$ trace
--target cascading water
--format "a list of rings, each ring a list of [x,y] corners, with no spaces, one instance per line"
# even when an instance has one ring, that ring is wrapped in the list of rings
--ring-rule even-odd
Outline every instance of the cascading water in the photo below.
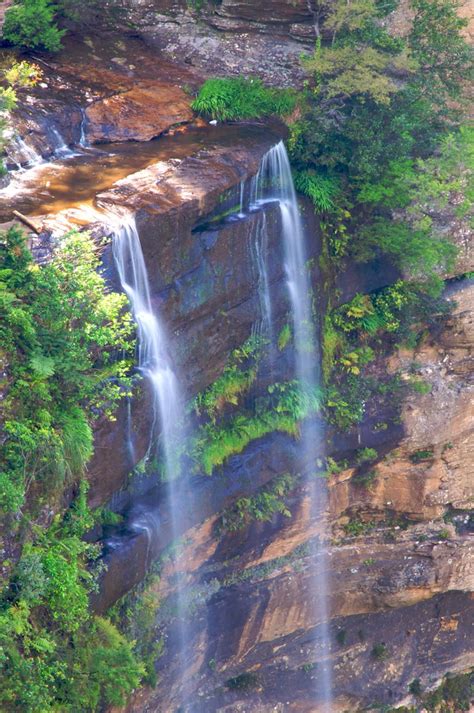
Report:
[[[81,113],[80,136],[79,141],[79,145],[84,148],[87,148],[89,145],[87,140],[86,131],[87,121],[87,117],[84,109],[81,107],[80,111]]]
[[[59,132],[55,127],[50,127],[49,131],[54,143],[54,154],[58,157],[63,158],[69,156],[73,153],[69,148],[65,142],[63,138]]]
[[[14,137],[14,142],[18,148],[20,156],[24,156],[26,159],[26,163],[27,167],[33,167],[38,165],[43,162],[42,156],[39,154],[30,146],[19,136]]]
[[[291,307],[295,349],[295,372],[300,386],[302,398],[316,391],[319,384],[318,354],[315,327],[312,314],[312,292],[309,270],[306,264],[306,243],[289,161],[284,144],[282,140],[265,154],[260,169],[251,186],[251,207],[262,207],[269,202],[277,202],[280,210],[286,277]],[[313,546],[314,561],[320,565],[314,568],[312,593],[315,618],[320,622],[319,629],[320,652],[323,663],[318,668],[315,694],[321,706],[318,710],[331,711],[331,670],[329,661],[330,645],[327,604],[328,590],[324,547],[318,543]],[[321,481],[314,476],[320,447],[321,437],[317,423],[310,417],[302,424],[299,459],[299,466],[304,474],[316,516],[321,518],[324,511],[325,496]]]
[[[259,211],[255,218],[254,225],[251,236],[251,240],[255,263],[258,271],[258,288],[260,304],[260,310],[262,318],[262,330],[269,342],[270,346],[270,361],[273,362],[273,349],[274,345],[273,322],[273,312],[267,262],[268,244],[268,232],[266,215],[264,211]]]
[[[130,216],[120,219],[120,226],[114,231],[113,244],[113,255],[122,287],[129,299],[138,334],[138,369],[151,385],[153,396],[153,420],[148,451],[149,456],[154,452],[158,432],[160,432],[160,460],[163,464],[164,478],[168,484],[168,502],[173,539],[177,538],[181,532],[180,523],[181,504],[179,500],[176,483],[180,475],[180,455],[185,437],[185,418],[184,401],[180,392],[179,384],[172,362],[165,332],[154,312],[150,292],[148,276],[135,219]],[[185,670],[184,659],[188,637],[184,602],[178,586],[176,605],[178,626],[177,645],[182,703],[186,702],[187,693],[184,674]],[[153,511],[148,510],[131,525],[137,530],[143,531],[147,535],[149,545],[159,526],[154,517]]]

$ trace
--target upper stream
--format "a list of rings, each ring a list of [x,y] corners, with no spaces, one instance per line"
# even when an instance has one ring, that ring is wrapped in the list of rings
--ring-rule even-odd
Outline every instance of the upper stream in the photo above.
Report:
[[[106,144],[101,144],[93,148],[75,147],[75,152],[66,157],[57,156],[54,161],[45,161],[30,168],[11,172],[11,182],[0,191],[0,224],[11,220],[13,209],[34,217],[84,205],[92,205],[97,194],[111,187],[119,180],[159,162],[189,157],[204,149],[208,150],[213,145],[232,146],[237,138],[256,142],[264,135],[268,135],[268,128],[253,126],[223,126],[219,127],[190,127],[170,133],[148,142],[130,142]]]

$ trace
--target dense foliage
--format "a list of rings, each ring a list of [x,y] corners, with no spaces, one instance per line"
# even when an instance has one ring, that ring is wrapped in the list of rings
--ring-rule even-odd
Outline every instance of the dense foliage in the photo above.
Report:
[[[325,241],[323,259],[326,272],[334,274],[348,258],[362,263],[385,254],[401,272],[398,282],[372,295],[359,295],[341,309],[329,311],[324,324],[323,368],[328,394],[326,403],[329,417],[342,429],[363,418],[363,404],[380,386],[364,375],[378,352],[406,340],[414,347],[417,331],[443,313],[441,272],[452,269],[456,251],[437,228],[434,217],[450,204],[455,217],[467,220],[472,199],[472,129],[462,126],[464,91],[472,74],[472,53],[461,32],[467,23],[457,15],[457,0],[411,0],[416,20],[405,37],[393,37],[380,20],[398,4],[363,0],[339,0],[320,4],[319,38],[313,55],[303,60],[309,75],[300,118],[291,128],[289,144],[297,188],[310,197],[321,216]]]
[[[258,78],[214,78],[206,81],[201,88],[191,107],[197,112],[211,118],[223,121],[230,120],[239,120],[264,117],[272,115],[284,116],[290,114],[296,107],[296,93],[290,90],[272,88],[266,87]]]
[[[124,296],[107,291],[101,272],[96,247],[88,234],[72,232],[59,240],[46,264],[36,264],[20,229],[12,228],[0,235],[0,334],[2,371],[2,427],[0,451],[0,505],[5,521],[8,513],[16,513],[10,520],[21,553],[15,564],[3,561],[4,572],[10,571],[11,576],[0,597],[0,709],[33,713],[94,711],[105,705],[120,705],[141,680],[145,669],[134,654],[133,645],[105,618],[91,615],[89,599],[101,569],[98,558],[101,550],[82,538],[96,523],[86,504],[87,487],[81,476],[92,453],[92,423],[99,417],[111,418],[117,401],[129,388],[130,355],[133,350],[133,327]],[[59,512],[46,531],[34,523],[43,507],[60,510],[60,498],[66,486],[77,490],[77,498],[63,517]]]
[[[93,567],[99,553],[98,548],[83,541],[82,536],[94,523],[85,501],[87,489],[83,483],[77,499],[64,518],[57,517],[53,525],[45,532],[35,527],[31,541],[26,545],[8,586],[0,598],[0,709],[21,713],[51,713],[58,711],[77,713],[96,710],[104,705],[121,705],[127,695],[140,683],[145,670],[134,654],[132,646],[106,618],[93,616],[88,607],[89,595],[94,588],[98,569]]]
[[[114,405],[128,387],[129,354],[133,347],[132,333],[133,327],[129,314],[124,312],[125,296],[106,290],[103,278],[98,271],[99,259],[92,241],[87,234],[73,232],[62,238],[49,263],[41,266],[34,263],[20,230],[13,228],[0,236],[0,354],[4,367],[2,414],[2,437],[0,447],[0,509],[4,512],[19,511],[30,489],[35,493],[37,506],[79,478],[92,452],[91,422],[101,416],[112,417]]]
[[[52,52],[58,51],[61,47],[61,39],[65,33],[65,30],[60,29],[54,20],[58,7],[50,0],[21,0],[6,11],[3,29],[3,38],[14,45],[35,49],[42,49]]]

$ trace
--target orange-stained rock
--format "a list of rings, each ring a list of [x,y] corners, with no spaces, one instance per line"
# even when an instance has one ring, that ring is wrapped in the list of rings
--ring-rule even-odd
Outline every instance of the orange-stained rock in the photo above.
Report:
[[[91,143],[128,141],[129,140],[148,141],[169,129],[173,125],[187,122],[192,119],[193,113],[190,107],[190,98],[177,86],[163,82],[143,82],[135,84],[131,89],[94,102],[86,109],[88,138]]]

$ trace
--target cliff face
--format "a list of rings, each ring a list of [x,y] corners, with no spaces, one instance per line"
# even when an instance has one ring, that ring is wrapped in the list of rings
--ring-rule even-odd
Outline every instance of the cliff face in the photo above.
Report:
[[[474,663],[469,632],[472,624],[474,576],[469,514],[473,496],[474,414],[472,353],[474,346],[474,283],[468,279],[452,280],[446,291],[454,306],[449,318],[413,352],[399,351],[377,366],[381,372],[398,373],[408,380],[412,368],[429,386],[429,393],[402,396],[395,411],[373,412],[360,426],[345,434],[328,430],[320,448],[337,461],[352,462],[363,447],[377,448],[379,454],[368,483],[360,482],[360,469],[344,467],[321,483],[328,495],[328,533],[311,514],[308,491],[297,479],[286,500],[292,517],[277,514],[267,523],[251,522],[236,533],[220,528],[223,511],[291,470],[296,442],[288,435],[275,432],[253,441],[213,476],[188,476],[179,486],[183,505],[181,557],[161,564],[160,581],[147,589],[156,596],[156,635],[165,637],[165,651],[157,661],[158,687],[139,691],[127,709],[136,713],[175,710],[178,699],[176,645],[179,635],[174,606],[178,579],[189,604],[190,634],[184,672],[196,711],[294,711],[315,713],[314,697],[322,664],[321,624],[314,615],[314,570],[325,566],[330,585],[331,664],[334,672],[335,711],[356,711],[373,704],[386,706],[408,700],[409,683],[416,678],[430,688],[448,671],[463,671]],[[205,389],[222,373],[233,349],[240,347],[260,323],[261,309],[255,261],[256,213],[234,221],[224,219],[238,210],[241,184],[257,172],[262,156],[279,138],[283,127],[232,127],[207,132],[204,148],[156,162],[95,197],[102,209],[126,208],[135,214],[150,280],[152,302],[166,324],[183,385],[190,398]],[[221,68],[223,74],[255,73],[280,85],[300,81],[299,55],[313,40],[314,9],[311,1],[280,0],[264,5],[246,0],[224,0],[199,9],[181,1],[130,0],[126,10],[141,35],[164,54],[157,76],[149,52],[137,46],[135,58],[123,65],[120,47],[111,44],[105,70],[93,75],[89,64],[62,68],[54,105],[43,106],[65,132],[72,126],[71,143],[79,138],[82,113],[63,113],[73,96],[78,108],[88,95],[87,130],[89,141],[148,139],[175,124],[190,120],[189,99],[181,87]],[[115,422],[97,427],[95,455],[88,469],[91,506],[107,505],[125,516],[125,525],[113,533],[96,533],[106,544],[106,570],[93,605],[100,613],[143,582],[149,568],[172,542],[167,488],[151,475],[129,475],[146,452],[150,421],[149,395],[143,383],[136,391],[129,413],[124,403]],[[288,313],[279,216],[270,206],[266,212],[270,238],[265,248],[278,332],[287,324]],[[342,302],[390,282],[390,266],[376,263],[355,269],[353,265],[337,279]],[[312,277],[322,320],[325,276],[319,269],[320,230],[310,205],[300,201],[306,229],[311,238]],[[111,235],[107,219],[74,209],[42,218],[45,230],[77,224],[89,226],[98,236]],[[279,350],[272,374],[264,361],[257,385],[245,396],[250,400],[260,397],[270,382],[286,377],[293,357],[291,344]],[[457,276],[474,270],[471,236],[461,233],[448,215],[444,229],[461,247]],[[26,137],[49,136],[26,101],[20,112]],[[128,527],[135,514],[146,509],[159,524],[150,539],[148,531]],[[320,563],[309,545],[317,538],[325,538],[329,557]],[[109,243],[102,258],[112,286],[118,288]],[[130,417],[135,440],[134,460],[127,450],[126,435]],[[168,59],[184,59],[187,68],[172,68]],[[87,76],[89,84],[76,86],[74,77]]]
[[[447,671],[465,670],[473,661],[469,635],[474,577],[468,515],[472,504],[473,391],[472,372],[474,286],[471,279],[453,281],[446,294],[455,305],[446,323],[415,352],[399,351],[380,366],[381,371],[398,372],[408,379],[414,363],[418,374],[429,386],[428,393],[404,396],[399,406],[400,417],[382,431],[376,425],[387,415],[377,411],[357,429],[345,434],[329,433],[328,447],[333,458],[351,460],[361,448],[376,446],[380,454],[369,484],[361,484],[359,468],[345,468],[328,480],[329,553],[328,558],[335,710],[357,710],[367,705],[399,703],[407,697],[410,682],[416,678],[431,688]],[[158,626],[166,635],[166,651],[158,663],[160,682],[155,692],[141,692],[130,706],[131,711],[168,711],[177,706],[179,691],[175,643],[178,636],[173,616],[174,582],[179,580],[192,612],[191,636],[186,658],[186,678],[191,682],[194,710],[279,710],[316,711],[313,698],[321,663],[314,649],[320,627],[311,605],[314,583],[310,540],[323,536],[320,525],[311,515],[307,490],[296,484],[287,501],[292,517],[275,516],[270,524],[250,524],[238,533],[219,532],[220,511],[291,469],[295,440],[282,434],[272,434],[250,444],[241,456],[233,456],[219,475],[188,480],[182,484],[184,550],[176,564],[162,567],[160,583],[152,588],[161,604],[157,610]],[[161,312],[172,326],[189,393],[204,389],[221,372],[231,349],[244,341],[260,312],[250,242],[254,233],[252,216],[197,235],[184,226],[200,225],[223,185],[219,152],[215,148],[208,154],[169,169],[157,190],[150,178],[155,169],[133,176],[101,198],[136,209],[144,250]],[[142,487],[139,503],[156,502],[155,513],[160,525],[152,545],[146,532],[123,533],[122,546],[107,555],[108,568],[95,606],[101,611],[142,579],[149,564],[170,543],[166,487],[147,494]],[[286,314],[278,220],[272,223],[270,246],[271,282],[277,287],[277,322],[283,326]],[[361,282],[349,267],[345,300],[361,289],[369,290],[384,283],[383,275],[368,265]],[[240,691],[224,684],[244,672],[250,676],[248,688]],[[241,165],[254,172],[266,141],[251,156],[245,154]],[[99,456],[93,469],[96,484],[108,480]],[[223,276],[207,290],[209,274],[203,263],[213,264],[212,274]],[[276,369],[284,374],[291,357],[281,352]],[[307,211],[307,228],[314,236],[316,229]],[[231,162],[238,161],[239,147],[234,142],[232,154]],[[459,271],[472,268],[465,253]],[[317,256],[317,239],[311,244]],[[322,278],[314,275],[316,287]]]

